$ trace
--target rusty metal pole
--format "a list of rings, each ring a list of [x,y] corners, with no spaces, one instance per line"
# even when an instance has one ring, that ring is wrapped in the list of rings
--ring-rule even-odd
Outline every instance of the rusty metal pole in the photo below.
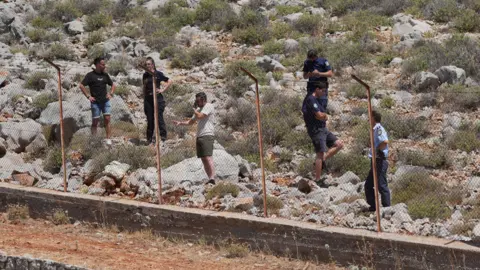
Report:
[[[66,161],[65,150],[64,139],[63,106],[62,98],[61,78],[61,74],[60,67],[49,60],[44,58],[43,60],[50,64],[52,66],[57,70],[58,78],[58,94],[59,100],[60,122],[60,128],[61,146],[62,160],[63,174],[63,178],[64,192],[67,192],[67,184],[68,186],[67,179]]]
[[[267,195],[266,191],[265,172],[264,165],[263,148],[262,131],[261,124],[260,103],[259,92],[258,81],[256,77],[248,71],[242,67],[239,68],[248,75],[251,79],[255,81],[256,93],[256,105],[257,119],[258,135],[259,147],[260,163],[262,174],[262,181],[263,195],[264,213],[264,217],[268,217],[267,208]]]
[[[155,72],[151,72],[146,66],[140,65],[139,66],[152,76],[153,91],[154,107],[154,119],[155,139],[156,161],[157,165],[158,183],[158,196],[159,204],[162,204],[162,191],[161,170],[161,154],[159,144],[160,138],[159,134],[158,117],[158,106],[156,88],[156,77]]]
[[[376,210],[377,228],[377,232],[382,232],[381,227],[380,210],[378,190],[378,182],[376,160],[376,151],[374,151],[374,136],[373,132],[374,124],[372,117],[371,95],[370,86],[356,76],[352,74],[351,77],[366,88],[368,103],[369,125],[370,144],[372,159],[372,168],[374,181],[375,199]]]

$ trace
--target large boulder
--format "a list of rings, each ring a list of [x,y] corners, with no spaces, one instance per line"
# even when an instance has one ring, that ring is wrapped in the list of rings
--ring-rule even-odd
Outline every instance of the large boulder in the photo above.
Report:
[[[417,31],[421,33],[424,33],[432,30],[431,26],[427,23],[422,21],[416,20],[410,15],[402,14],[404,13],[400,13],[393,16],[393,20],[394,24],[392,31],[393,35],[399,36],[403,36],[414,32]]]
[[[289,14],[283,17],[284,21],[288,23],[291,23],[292,24],[297,22],[303,14],[303,13],[300,12],[298,13]]]
[[[429,72],[424,72],[424,71],[417,73],[414,78],[414,84],[418,92],[425,92],[432,91],[436,90],[440,84],[440,80],[439,79],[435,74]]]
[[[25,121],[19,122],[14,122],[12,121],[8,122],[0,123],[0,135],[6,142],[8,149],[17,153],[23,152],[27,146],[31,144],[34,140],[41,141],[39,143],[46,142],[46,141],[42,133],[42,126],[33,120],[31,119],[26,119]]]
[[[175,185],[186,181],[195,184],[200,184],[207,179],[201,159],[195,157],[188,159],[169,167],[162,171],[162,180],[166,187],[172,187]],[[213,159],[217,179],[237,182],[238,180],[239,170],[238,161],[232,156],[224,150],[214,149],[213,154]]]
[[[299,42],[293,39],[286,39],[284,43],[284,51],[286,55],[292,55],[298,52],[299,50]]]
[[[10,24],[15,20],[15,12],[8,6],[4,4],[0,5],[0,34],[6,33],[9,32],[10,29],[9,28]]]
[[[0,43],[0,59],[5,59],[3,60],[10,59],[14,56],[13,55],[10,51],[10,46],[1,42]],[[3,77],[4,74],[0,74],[0,84],[2,80],[1,77]]]
[[[261,57],[257,57],[256,60],[256,64],[267,72],[272,71],[286,71],[286,68],[279,62],[275,60],[268,56],[263,56]]]
[[[65,24],[65,28],[68,34],[73,35],[75,35],[80,34],[85,32],[84,28],[84,24],[83,22],[78,20],[75,20]]]
[[[465,70],[462,69],[455,66],[443,66],[436,70],[434,74],[439,78],[440,84],[444,83],[453,84],[464,84],[466,79],[466,74]]]

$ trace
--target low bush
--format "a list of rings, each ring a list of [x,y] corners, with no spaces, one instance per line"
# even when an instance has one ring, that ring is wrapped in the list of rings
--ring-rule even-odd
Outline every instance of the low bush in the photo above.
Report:
[[[231,244],[230,244],[224,248],[226,252],[226,258],[243,258],[247,256],[250,250],[249,249],[248,245],[244,243],[243,244],[233,243]]]
[[[160,53],[160,58],[163,59],[172,59],[178,54],[182,54],[184,51],[181,47],[173,45],[171,45],[162,49]]]
[[[280,143],[281,145],[290,149],[296,149],[294,150],[300,149],[308,153],[313,153],[314,151],[313,145],[311,139],[306,131],[292,131],[285,135],[283,139]]]
[[[151,34],[147,36],[146,40],[146,44],[150,47],[159,51],[160,51],[164,48],[169,46],[173,44],[174,40],[176,34],[174,29],[164,28],[158,30]]]
[[[219,198],[223,198],[225,195],[230,194],[234,197],[237,197],[240,191],[240,188],[236,185],[232,183],[225,182],[221,182],[216,185],[211,189],[207,192],[206,197],[205,195],[206,200],[210,200],[216,197]]]
[[[392,97],[388,96],[385,96],[387,97],[382,98],[380,102],[380,106],[383,108],[388,109],[390,109],[395,106],[395,101]]]
[[[466,87],[462,85],[442,85],[438,91],[443,98],[444,102],[440,105],[442,109],[447,112],[458,111],[466,111],[464,112],[475,110],[480,106],[480,87]]]
[[[140,38],[143,34],[141,29],[138,25],[132,24],[127,24],[117,28],[116,32],[116,36],[124,36],[136,39]]]
[[[249,7],[243,7],[238,17],[235,18],[230,21],[227,26],[227,29],[231,29],[236,28],[244,29],[251,26],[261,27],[265,27],[265,29],[268,25],[268,18],[263,14],[260,11],[252,9]]]
[[[330,172],[336,173],[342,175],[347,172],[350,171],[354,173],[362,179],[366,179],[367,176],[370,169],[370,159],[355,152],[341,152],[326,161],[327,166]]]
[[[480,139],[478,136],[477,132],[473,130],[459,130],[454,133],[452,137],[448,140],[448,146],[452,149],[464,151],[468,153],[475,150],[480,149]]]
[[[218,53],[216,49],[212,47],[202,46],[195,46],[187,51],[186,53],[176,52],[172,60],[171,65],[173,67],[183,68],[187,69],[191,68],[195,66],[200,66],[210,62],[217,57],[218,57]]]
[[[193,113],[193,104],[187,101],[183,101],[171,105],[174,113],[177,117],[181,117],[188,118],[192,117]]]
[[[480,30],[480,19],[479,15],[476,11],[469,9],[467,9],[462,11],[460,15],[457,16],[454,20],[454,26],[458,31],[463,32],[479,32]]]
[[[188,126],[177,126],[173,124],[173,120],[178,120],[178,119],[173,117],[173,116],[168,115],[164,115],[164,119],[166,123],[167,131],[168,138],[175,138],[175,134],[176,136],[177,134],[178,138],[184,138],[189,128]],[[162,158],[162,164],[163,162],[163,156]]]
[[[123,145],[110,150],[99,152],[97,148],[97,153],[92,157],[94,162],[95,169],[94,167],[93,171],[97,173],[101,172],[105,167],[113,161],[120,161],[118,162],[129,164],[131,170],[136,170],[141,168],[145,169],[149,167],[155,167],[155,153],[154,149],[148,146]]]
[[[269,29],[263,26],[252,26],[254,25],[243,28],[245,29],[240,28],[236,28],[232,30],[233,40],[236,42],[242,43],[250,45],[258,45],[263,43],[269,39],[270,37],[270,33]]]
[[[284,204],[282,200],[276,197],[272,196],[267,196],[266,205],[267,203],[267,209],[268,213],[278,214],[280,209],[282,209],[284,205]]]
[[[133,123],[122,121],[117,121],[119,122],[114,122],[111,124],[112,136],[117,137],[136,138],[136,139],[140,138],[140,132],[139,128],[134,125]]]
[[[280,5],[279,5],[278,4],[275,8],[277,12],[278,15],[283,16],[295,13],[297,13],[303,10],[303,7],[299,6]]]
[[[299,32],[311,35],[316,35],[320,33],[320,29],[319,29],[321,25],[323,20],[321,16],[308,14],[303,14],[293,25],[295,30],[299,31]]]
[[[60,59],[64,60],[71,61],[75,59],[75,53],[69,46],[58,43],[56,43],[51,45],[48,51],[48,58],[53,59]]]
[[[90,32],[86,40],[83,42],[84,46],[88,47],[95,44],[103,42],[105,38],[105,34],[103,31],[99,30],[97,31]],[[124,36],[123,34],[122,36]]]
[[[196,21],[200,24],[203,29],[208,30],[216,30],[227,29],[227,26],[231,21],[236,19],[236,15],[231,7],[226,0],[201,0],[198,5],[196,9],[195,14]]]
[[[226,150],[232,155],[239,155],[251,162],[259,162],[259,154],[258,133],[250,133],[247,137],[242,139],[236,140],[232,143],[226,145]]]
[[[283,54],[284,52],[284,42],[279,41],[275,40],[269,40],[263,44],[263,52],[265,55],[278,54]]]
[[[8,205],[7,210],[7,216],[8,220],[12,221],[16,221],[28,219],[29,217],[29,210],[28,206],[24,205],[20,205],[18,204],[16,205]]]
[[[59,28],[63,25],[61,21],[58,21],[51,18],[41,16],[37,16],[30,22],[33,27],[38,28],[44,29],[55,28]]]
[[[109,15],[101,13],[96,13],[98,14],[92,14],[87,17],[85,27],[87,31],[94,31],[107,26],[111,23],[112,19],[113,18]]]
[[[247,130],[255,123],[256,119],[256,112],[254,104],[251,103],[243,99],[232,99],[227,102],[226,108],[229,110],[225,116],[220,119],[221,123],[235,130],[239,130],[243,131]]]
[[[247,60],[238,60],[240,61],[229,62],[224,69],[224,76],[227,81],[232,80],[238,77],[242,77],[247,75],[239,68],[241,67],[245,69],[251,73],[258,79],[260,85],[261,84],[265,84],[266,82],[266,73],[260,68],[256,65],[255,61]]]
[[[53,146],[48,150],[47,155],[43,163],[44,170],[53,173],[59,173],[62,166],[62,155],[61,148],[58,146]]]
[[[24,87],[37,90],[40,90],[44,88],[45,84],[42,80],[48,80],[52,78],[53,78],[53,76],[50,72],[46,71],[37,71],[27,76],[24,86]]]
[[[127,75],[127,69],[129,65],[128,61],[126,58],[122,57],[123,58],[112,59],[114,60],[109,60],[107,64],[107,70],[109,74],[115,76],[121,73]]]
[[[246,91],[247,92],[250,88],[250,87],[253,83],[253,81],[249,78],[245,76],[241,77],[238,77],[232,80],[227,81],[226,87],[227,91],[228,94],[233,97],[242,97]]]
[[[33,42],[52,42],[61,40],[61,36],[58,32],[54,31],[50,31],[43,29],[38,28],[34,28],[26,31],[26,36]]]
[[[273,22],[271,26],[271,34],[272,38],[280,39],[284,38],[287,39],[289,38],[294,39],[298,39],[302,34],[294,28],[291,24],[283,22]]]
[[[53,19],[64,22],[69,22],[74,20],[82,16],[82,12],[78,9],[73,1],[65,0],[63,1],[58,1],[54,3],[53,9],[48,11],[52,17]]]
[[[409,165],[425,167],[430,168],[441,168],[445,166],[447,162],[447,153],[445,149],[439,149],[430,153],[422,150],[410,150],[398,149],[398,160],[405,164]]]
[[[41,93],[34,98],[33,101],[32,105],[36,108],[38,108],[42,110],[44,110],[48,105],[50,103],[58,101],[56,94],[52,93]]]
[[[309,174],[314,172],[314,168],[313,164],[315,161],[315,159],[313,158],[306,158],[302,160],[301,160],[297,168],[296,169],[296,173],[303,177],[308,177],[309,175]]]
[[[420,138],[425,135],[427,127],[425,120],[411,116],[401,116],[388,112],[382,112],[382,124],[385,128],[388,134],[390,139],[404,139],[409,138],[416,139]]]
[[[53,214],[50,218],[53,224],[58,225],[63,225],[70,224],[70,219],[65,211],[58,209],[60,210],[55,210]]]
[[[88,48],[87,54],[89,59],[94,59],[98,57],[104,57],[106,54],[104,46],[100,44],[96,44]]]
[[[167,97],[173,97],[171,98],[183,96],[187,94],[192,94],[193,96],[194,90],[194,89],[191,85],[178,83],[174,83],[168,88],[169,89],[162,94]]]
[[[132,90],[130,86],[125,84],[118,84],[120,85],[116,85],[115,89],[115,93],[114,94],[118,95],[124,98],[128,96]]]

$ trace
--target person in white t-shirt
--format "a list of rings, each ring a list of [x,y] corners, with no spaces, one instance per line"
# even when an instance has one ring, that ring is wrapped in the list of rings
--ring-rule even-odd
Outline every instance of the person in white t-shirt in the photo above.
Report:
[[[207,102],[207,96],[203,91],[195,95],[194,114],[191,119],[184,121],[173,121],[174,124],[178,126],[183,125],[191,125],[196,122],[198,122],[197,131],[196,145],[197,157],[201,158],[206,173],[209,179],[207,183],[215,184],[215,170],[213,160],[214,129],[215,125],[215,110],[213,104]]]

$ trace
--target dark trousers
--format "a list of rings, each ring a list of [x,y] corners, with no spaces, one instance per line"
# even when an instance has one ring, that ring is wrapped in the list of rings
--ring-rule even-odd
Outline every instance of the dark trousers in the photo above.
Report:
[[[376,158],[376,164],[378,183],[379,192],[381,196],[381,202],[383,207],[387,207],[391,205],[390,196],[390,189],[389,191],[386,175],[388,167],[388,160],[381,158]],[[375,192],[374,188],[373,167],[372,163],[370,170],[365,182],[365,193],[367,202],[371,208],[376,209],[375,202]]]
[[[147,141],[151,143],[154,138],[154,133],[155,129],[154,122],[155,121],[154,114],[154,106],[153,95],[145,96],[144,103],[144,111],[146,115],[147,121],[147,129],[146,133]],[[163,98],[158,98],[158,120],[159,130],[160,136],[162,140],[166,140],[167,136],[167,133],[165,121],[163,115],[165,108],[165,102]]]

